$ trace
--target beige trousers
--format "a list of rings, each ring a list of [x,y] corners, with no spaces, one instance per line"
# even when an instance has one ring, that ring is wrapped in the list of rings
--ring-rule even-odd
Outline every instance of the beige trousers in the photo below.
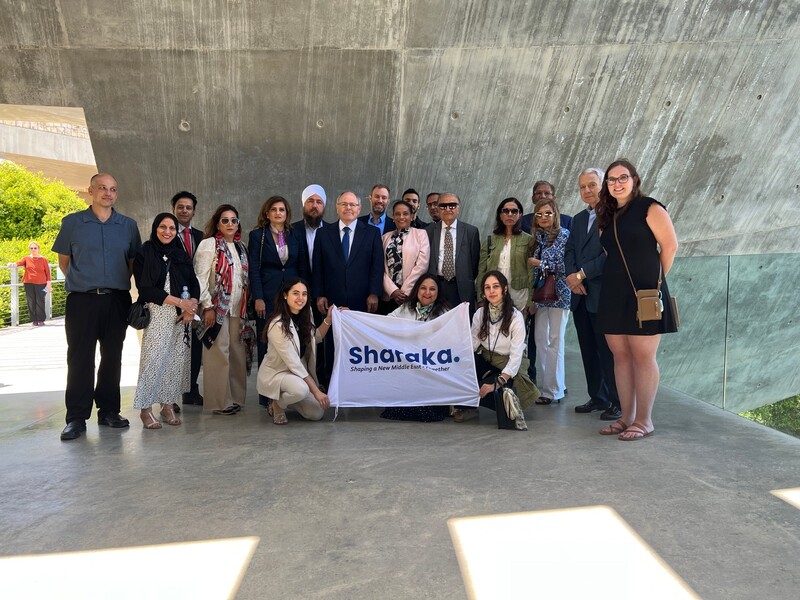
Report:
[[[241,318],[225,316],[219,333],[211,349],[203,347],[203,384],[204,410],[221,410],[235,403],[242,405],[245,403],[246,389],[246,357],[244,344],[240,340]]]
[[[293,374],[286,374],[282,376],[280,387],[280,396],[277,402],[283,408],[293,408],[305,419],[317,421],[323,418],[324,411],[318,402],[310,392],[308,385],[303,379]]]

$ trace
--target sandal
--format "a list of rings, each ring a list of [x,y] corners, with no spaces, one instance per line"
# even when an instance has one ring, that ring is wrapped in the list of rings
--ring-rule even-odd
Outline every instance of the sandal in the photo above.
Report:
[[[535,402],[535,404],[540,405],[550,405],[553,401],[553,399],[542,396],[540,396]],[[558,402],[560,403],[560,399]]]
[[[167,405],[169,406],[164,406],[160,412],[161,420],[172,426],[182,425],[182,420],[174,414],[174,410],[171,405]]]
[[[478,410],[469,408],[455,408],[453,412],[453,418],[454,422],[458,423],[462,423],[477,417],[478,415]]]
[[[655,431],[654,429],[648,432],[642,424],[635,422],[617,437],[622,441],[636,441],[653,435]],[[627,434],[631,434],[630,437],[625,437]]]
[[[625,422],[619,419],[614,422],[600,429],[598,433],[601,435],[619,435],[627,430],[628,426]]]
[[[143,423],[145,429],[161,429],[162,425],[155,418],[151,409],[140,411],[140,417]]]
[[[288,420],[286,416],[285,411],[275,412],[273,415],[273,424],[278,425],[288,425]]]

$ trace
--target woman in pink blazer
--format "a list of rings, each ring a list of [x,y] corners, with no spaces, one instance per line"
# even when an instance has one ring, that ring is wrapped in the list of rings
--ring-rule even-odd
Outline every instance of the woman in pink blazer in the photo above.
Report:
[[[379,305],[379,314],[387,315],[404,303],[419,277],[428,271],[430,252],[430,245],[426,230],[411,227],[413,214],[411,205],[407,201],[401,200],[394,203],[392,216],[397,229],[383,235],[382,240],[384,252],[384,269],[383,286],[384,292]]]

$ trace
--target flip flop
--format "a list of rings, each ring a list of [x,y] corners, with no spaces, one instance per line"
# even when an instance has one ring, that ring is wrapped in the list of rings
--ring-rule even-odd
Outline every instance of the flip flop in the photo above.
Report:
[[[655,431],[654,429],[648,432],[646,430],[642,424],[635,422],[617,437],[621,441],[636,441],[653,435]],[[627,433],[632,434],[632,437],[622,437]]]

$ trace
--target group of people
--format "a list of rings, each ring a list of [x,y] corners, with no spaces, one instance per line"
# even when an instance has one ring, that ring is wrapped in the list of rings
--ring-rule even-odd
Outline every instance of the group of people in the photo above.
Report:
[[[143,334],[140,378],[134,401],[146,429],[180,424],[180,404],[198,404],[218,415],[234,415],[242,409],[253,346],[257,349],[259,398],[277,426],[286,424],[290,407],[307,420],[320,420],[330,403],[325,391],[334,364],[330,314],[335,307],[421,321],[431,320],[463,302],[469,305],[481,406],[494,409],[516,429],[525,429],[523,410],[532,403],[547,405],[564,398],[564,335],[570,309],[575,318],[590,400],[574,409],[581,413],[602,412],[601,418],[612,422],[599,433],[633,441],[653,434],[652,409],[659,378],[655,355],[661,334],[677,330],[665,278],[678,248],[674,228],[662,204],[641,194],[639,174],[630,162],[619,159],[606,170],[586,169],[577,180],[586,209],[571,219],[560,214],[554,186],[544,180],[533,185],[533,212],[526,215],[518,198],[507,197],[496,206],[494,229],[483,241],[477,228],[458,219],[462,200],[454,193],[431,193],[425,198],[430,222],[420,219],[421,195],[409,188],[390,206],[389,186],[377,183],[369,193],[370,212],[360,217],[361,201],[357,194],[346,190],[335,199],[336,221],[323,221],[328,196],[320,185],[310,185],[302,191],[302,218],[293,223],[291,203],[279,195],[266,199],[245,245],[238,210],[228,203],[218,206],[202,232],[191,225],[198,199],[187,191],[172,198],[172,213],[161,213],[153,220],[150,237],[142,246],[135,222],[113,210],[117,182],[108,174],[95,175],[88,190],[93,204],[85,211],[65,217],[53,248],[66,275],[67,302],[66,327],[68,344],[67,425],[60,436],[65,440],[80,437],[95,401],[101,426],[124,427],[130,423],[119,414],[119,360],[130,303],[130,272],[152,317]],[[382,418],[436,422],[451,414],[457,423],[475,417],[478,410],[466,407],[386,408]],[[636,320],[636,290],[659,287],[663,304],[662,318],[653,322]],[[93,355],[97,341],[101,346],[101,362],[94,387]],[[201,363],[204,375],[202,397],[197,384]],[[161,404],[160,422],[151,411],[155,403]]]

